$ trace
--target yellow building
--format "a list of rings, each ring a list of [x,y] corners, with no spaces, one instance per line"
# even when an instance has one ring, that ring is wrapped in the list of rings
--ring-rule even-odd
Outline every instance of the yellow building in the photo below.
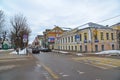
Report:
[[[118,23],[111,26],[111,27],[116,30],[117,40],[117,47],[120,51],[120,23]]]
[[[99,24],[91,23],[92,22],[85,24],[74,29],[66,32],[61,35],[60,36],[59,40],[57,40],[55,45],[57,49],[57,45],[58,46],[60,50],[74,51],[81,52],[96,52],[100,51],[109,50],[117,49],[116,44],[117,46],[116,35],[116,30],[113,29],[109,27],[100,25]]]
[[[56,39],[57,39],[59,35],[63,33],[65,31],[60,28],[61,27],[56,26],[52,29],[47,29],[44,33],[43,31],[44,37],[44,47],[52,49],[54,49],[55,38]]]

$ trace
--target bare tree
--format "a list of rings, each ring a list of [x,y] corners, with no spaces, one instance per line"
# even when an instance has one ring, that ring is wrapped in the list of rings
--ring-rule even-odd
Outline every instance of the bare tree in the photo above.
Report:
[[[6,37],[6,31],[3,31],[4,24],[5,20],[5,17],[3,16],[5,16],[3,11],[1,9],[0,12],[0,44],[2,47]],[[3,38],[2,39],[2,37],[3,37]]]
[[[4,26],[5,17],[4,19],[4,13],[1,9],[0,12],[0,29],[2,29]],[[1,33],[2,30],[0,30]]]
[[[27,22],[26,17],[22,16],[24,15],[19,14],[17,15],[16,15],[12,18],[11,18],[10,22],[13,28],[11,31],[11,38],[16,47],[24,48],[22,47],[27,46],[29,39],[28,41],[31,31],[31,30],[28,26]],[[28,37],[27,36],[27,40],[26,44],[24,44],[23,39],[23,35],[27,35]]]

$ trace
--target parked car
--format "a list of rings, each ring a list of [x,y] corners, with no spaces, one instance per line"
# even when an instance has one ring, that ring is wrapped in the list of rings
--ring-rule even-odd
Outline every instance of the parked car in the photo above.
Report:
[[[46,52],[51,52],[51,49],[47,48],[43,48],[39,51]]]
[[[39,48],[32,48],[32,53],[40,53],[40,52]]]

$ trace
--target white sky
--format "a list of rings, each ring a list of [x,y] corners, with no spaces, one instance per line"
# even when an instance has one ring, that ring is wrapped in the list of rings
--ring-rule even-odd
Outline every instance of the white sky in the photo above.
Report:
[[[34,40],[35,36],[42,33],[45,29],[52,29],[54,26],[55,25],[62,27],[67,27],[74,28],[83,24],[90,22],[99,22],[99,21],[107,19],[115,16],[120,15],[120,0],[0,0],[0,9],[4,11],[5,15],[6,15],[8,20],[13,16],[16,14],[22,13],[26,18],[27,16],[27,21],[32,31],[30,38],[30,43]],[[106,25],[111,25],[120,22],[120,17],[118,17],[111,20],[99,23],[99,24]]]

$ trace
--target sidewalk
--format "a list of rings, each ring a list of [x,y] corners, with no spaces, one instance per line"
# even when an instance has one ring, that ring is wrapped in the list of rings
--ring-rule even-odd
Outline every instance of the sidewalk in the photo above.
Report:
[[[0,50],[0,60],[13,59],[19,59],[24,58],[28,58],[32,57],[30,54],[26,54],[26,50],[20,50],[18,55],[17,52],[15,50],[11,49],[9,50]],[[11,51],[12,51],[12,52],[11,53]]]
[[[94,53],[96,52],[90,53],[92,52],[87,53],[73,52],[67,51],[53,50],[51,51],[54,52],[58,54],[60,53],[61,54],[71,55],[76,56],[80,56],[80,57],[82,56],[85,57],[83,56],[88,57],[90,56],[95,57],[104,57],[109,58],[120,59],[120,50],[110,50],[98,52]]]

